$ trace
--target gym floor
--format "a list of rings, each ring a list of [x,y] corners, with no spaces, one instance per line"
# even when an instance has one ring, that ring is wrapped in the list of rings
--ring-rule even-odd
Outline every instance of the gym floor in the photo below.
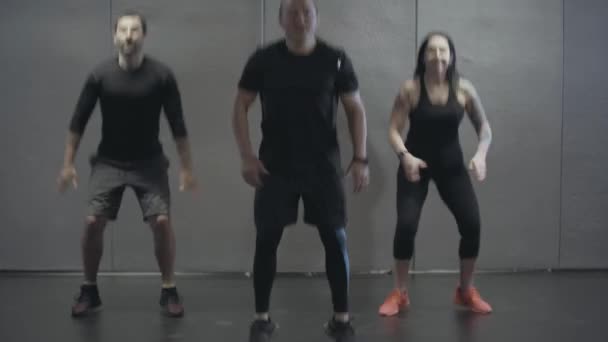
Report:
[[[608,305],[608,272],[529,272],[482,274],[476,276],[476,286],[494,308],[493,314],[480,316],[455,307],[451,301],[457,274],[418,274],[412,276],[410,284],[411,309],[397,317],[381,318],[375,312],[391,288],[391,278],[386,275],[353,277],[351,285],[351,306],[357,341],[460,342],[478,341],[509,342],[608,341],[606,309]],[[3,298],[0,308],[0,342],[79,341],[103,342],[172,341],[247,341],[249,324],[252,318],[253,298],[251,279],[244,276],[178,276],[178,288],[184,299],[186,314],[182,319],[166,318],[160,314],[158,303],[160,288],[158,276],[148,275],[129,276],[119,275],[99,277],[99,285],[104,307],[97,315],[83,319],[71,319],[70,303],[77,292],[81,277],[67,274],[1,273],[0,288]],[[279,276],[276,280],[271,302],[272,316],[279,326],[273,338],[276,342],[305,342],[328,341],[322,326],[332,313],[327,282],[323,277]]]

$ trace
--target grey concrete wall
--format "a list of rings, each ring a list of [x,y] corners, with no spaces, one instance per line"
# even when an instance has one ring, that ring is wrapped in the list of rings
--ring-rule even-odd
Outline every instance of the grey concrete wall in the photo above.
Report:
[[[355,196],[348,178],[349,242],[352,270],[388,269],[392,263],[392,240],[395,223],[396,159],[387,142],[386,129],[393,98],[400,83],[412,75],[417,44],[429,29],[449,30],[456,42],[461,72],[476,85],[494,129],[494,142],[488,158],[488,180],[475,186],[480,203],[483,225],[481,268],[542,267],[606,267],[607,218],[604,210],[608,191],[603,175],[605,157],[606,97],[601,83],[608,79],[601,62],[608,48],[600,33],[607,31],[602,19],[608,12],[602,0],[534,0],[489,0],[482,3],[470,0],[349,0],[320,0],[320,35],[349,52],[361,81],[361,91],[367,108],[372,182],[368,191]],[[245,271],[251,269],[254,235],[252,208],[253,192],[240,178],[240,163],[230,127],[230,117],[237,81],[247,57],[259,43],[277,38],[281,33],[277,20],[278,0],[182,1],[175,3],[137,0],[87,1],[64,0],[42,4],[29,0],[5,0],[0,5],[0,62],[5,80],[0,86],[4,123],[0,129],[0,146],[4,159],[0,173],[3,227],[0,231],[0,269],[80,269],[79,241],[82,230],[89,168],[86,157],[97,147],[100,127],[99,112],[93,114],[77,159],[81,188],[62,196],[56,193],[54,181],[60,166],[68,121],[87,72],[102,59],[112,54],[110,18],[126,8],[137,8],[147,15],[150,27],[146,50],[171,66],[178,77],[191,136],[197,176],[201,184],[200,196],[177,192],[177,156],[167,126],[163,121],[161,138],[172,163],[171,175],[178,247],[177,271]],[[102,270],[156,271],[150,231],[141,220],[139,209],[132,192],[126,192],[118,221],[108,227]],[[454,269],[457,265],[457,233],[455,223],[432,186],[417,238],[416,269]],[[300,223],[286,231],[279,253],[279,271],[323,271],[323,253],[316,231]],[[467,159],[474,153],[476,138],[469,122],[465,121],[460,132]],[[343,110],[339,114],[340,140],[345,163],[351,157],[351,148]],[[251,114],[252,138],[258,144],[260,112],[257,102]]]
[[[566,0],[564,22],[564,92],[562,186],[562,237],[560,247],[560,266],[577,268],[608,268],[608,182],[605,177],[608,166],[608,136],[606,132],[608,125],[608,96],[606,92],[606,83],[608,79],[608,72],[604,65],[608,49],[608,40],[603,38],[608,30],[608,3],[601,0],[586,0],[580,1]]]
[[[83,85],[85,75],[101,56],[107,55],[111,47],[109,2],[71,0],[48,2],[9,0],[0,3],[0,41],[3,47],[0,53],[0,67],[3,75],[0,84],[3,123],[0,127],[0,141],[2,160],[0,175],[1,189],[0,193],[2,226],[0,230],[0,269],[69,269],[80,268],[79,243],[82,227],[88,167],[84,152],[77,161],[81,189],[61,198],[56,193],[55,180],[62,162],[68,120],[75,106],[75,98]],[[101,133],[92,128],[82,143],[82,151],[90,151],[95,147]],[[91,127],[99,126],[99,114],[91,122]],[[112,250],[111,237],[106,236],[106,248]],[[102,269],[108,268],[110,258],[104,258]]]

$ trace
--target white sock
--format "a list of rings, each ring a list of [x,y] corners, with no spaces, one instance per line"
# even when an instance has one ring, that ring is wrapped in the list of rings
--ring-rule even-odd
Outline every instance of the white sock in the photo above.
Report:
[[[258,320],[269,321],[269,313],[256,313],[255,315],[255,319]]]

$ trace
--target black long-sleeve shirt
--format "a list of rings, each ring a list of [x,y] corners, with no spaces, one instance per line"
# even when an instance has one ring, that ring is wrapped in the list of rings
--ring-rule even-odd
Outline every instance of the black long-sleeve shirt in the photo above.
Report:
[[[103,62],[90,73],[84,85],[77,103],[69,128],[71,132],[82,135],[99,99],[102,118],[102,135],[97,154],[101,158],[121,162],[136,162],[152,159],[162,154],[162,146],[159,140],[160,112],[164,110],[173,138],[187,137],[187,131],[183,116],[180,92],[174,74],[168,66],[150,57],[146,56],[138,69],[127,71],[121,68],[116,57]]]

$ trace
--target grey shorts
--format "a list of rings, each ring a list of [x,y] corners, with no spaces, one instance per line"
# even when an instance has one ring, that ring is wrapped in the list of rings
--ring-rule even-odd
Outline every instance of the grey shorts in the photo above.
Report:
[[[169,160],[163,155],[151,160],[141,162],[125,167],[117,163],[101,159],[93,155],[90,160],[91,170],[89,185],[88,214],[92,216],[100,216],[110,220],[116,220],[120,208],[124,191],[128,187],[133,189],[140,206],[144,220],[154,216],[170,214],[170,190],[168,180]]]

